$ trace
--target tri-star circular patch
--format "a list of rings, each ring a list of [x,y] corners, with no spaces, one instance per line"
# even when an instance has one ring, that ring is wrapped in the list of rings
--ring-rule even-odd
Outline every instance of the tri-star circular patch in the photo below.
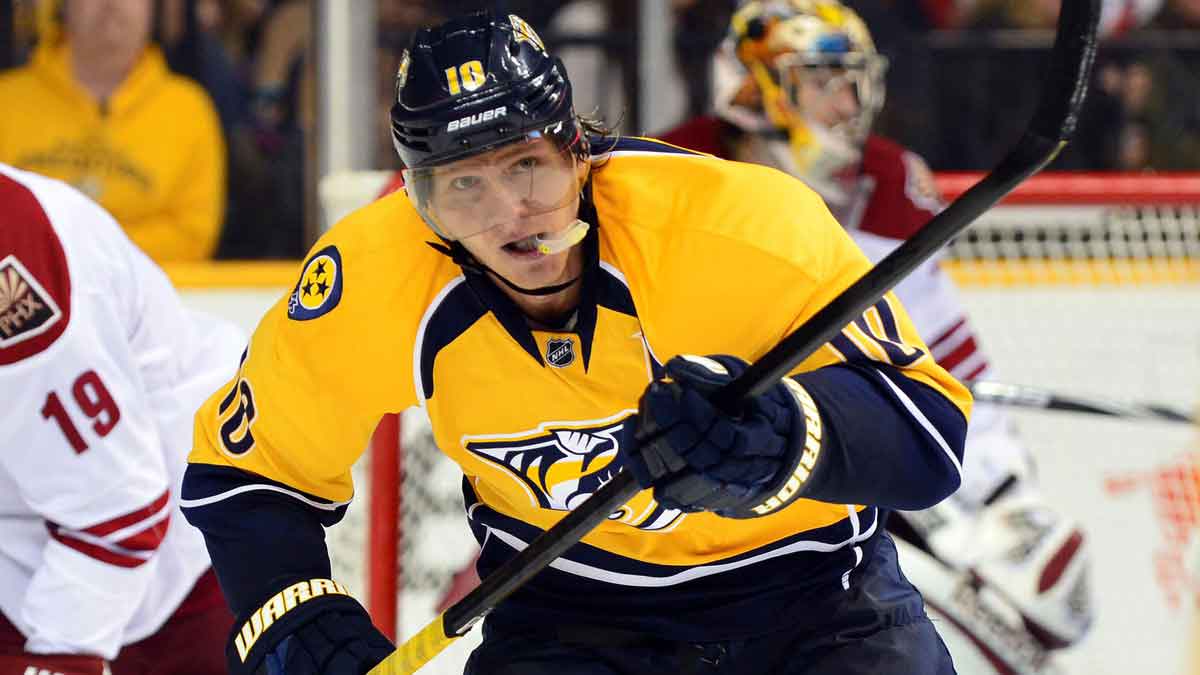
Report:
[[[288,318],[300,321],[314,319],[331,311],[340,301],[342,290],[342,267],[340,254],[336,247],[331,245],[317,252],[306,261],[298,283],[289,299],[288,308]]]

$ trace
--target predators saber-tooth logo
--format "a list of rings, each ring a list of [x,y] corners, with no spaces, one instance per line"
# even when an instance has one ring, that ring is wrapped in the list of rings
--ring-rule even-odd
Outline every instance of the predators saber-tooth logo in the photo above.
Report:
[[[633,410],[626,410],[611,418],[576,422],[543,423],[534,429],[514,434],[468,436],[463,439],[464,447],[474,455],[499,468],[520,483],[533,506],[562,511],[572,510],[611,480],[621,469],[618,435]],[[644,492],[610,515],[610,519],[647,531],[665,530],[676,523],[684,514],[680,511],[663,508]]]

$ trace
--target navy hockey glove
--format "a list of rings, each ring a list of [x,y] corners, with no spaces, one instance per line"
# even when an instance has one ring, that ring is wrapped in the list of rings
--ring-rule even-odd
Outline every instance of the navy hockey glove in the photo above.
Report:
[[[395,650],[394,645],[374,627],[369,616],[359,603],[349,596],[344,587],[329,579],[313,579],[292,584],[271,597],[259,608],[237,623],[227,653],[229,672],[235,675],[363,675]]]
[[[655,498],[662,506],[690,512],[711,511],[726,517],[747,518],[769,514],[797,498],[820,453],[821,423],[815,403],[799,383],[786,377],[764,394],[745,401],[737,417],[728,415],[711,404],[707,396],[745,370],[747,364],[736,356],[718,355],[709,357],[678,356],[666,363],[666,378],[651,383],[642,396],[636,421],[625,426],[633,429],[632,447],[625,462],[640,485],[654,488]]]

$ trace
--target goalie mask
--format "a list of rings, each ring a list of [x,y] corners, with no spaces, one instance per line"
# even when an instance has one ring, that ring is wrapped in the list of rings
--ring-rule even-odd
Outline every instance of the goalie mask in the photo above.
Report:
[[[574,114],[570,84],[561,60],[550,56],[539,36],[525,21],[512,14],[500,20],[485,12],[418,32],[401,59],[391,117],[393,142],[405,167],[403,171],[406,192],[427,224],[446,241],[459,241],[516,219],[533,219],[575,205],[587,170],[588,148]],[[536,242],[544,253],[558,252],[581,240],[588,227],[578,220],[556,239]]]
[[[718,84],[718,108],[734,105],[758,106],[760,113],[776,128],[803,134],[815,126],[822,127],[857,145],[862,144],[883,104],[886,59],[877,53],[867,27],[854,11],[833,0],[765,0],[746,3],[734,16],[731,23],[731,48],[750,79],[743,75],[736,84],[728,82],[730,73],[717,73],[728,81]]]

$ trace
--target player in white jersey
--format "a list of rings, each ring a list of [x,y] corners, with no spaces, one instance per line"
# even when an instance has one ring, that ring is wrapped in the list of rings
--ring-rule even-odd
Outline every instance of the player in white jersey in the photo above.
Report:
[[[223,645],[233,619],[221,597],[201,535],[178,514],[178,490],[191,444],[192,414],[210,391],[229,377],[246,339],[232,325],[187,311],[160,269],[129,241],[115,221],[99,206],[66,184],[0,164],[0,423],[0,675],[44,674],[99,675],[108,665],[114,675],[150,674],[177,675],[223,672]]]
[[[837,2],[820,0],[776,0],[745,3],[732,19],[731,34],[714,59],[715,116],[695,118],[660,136],[670,143],[732,159],[770,165],[797,176],[822,195],[830,209],[872,261],[877,262],[929,221],[943,206],[930,170],[920,156],[869,130],[883,102],[886,60],[876,53],[867,27],[853,11]],[[1081,530],[1039,498],[1032,474],[1032,458],[1000,408],[977,401],[969,426],[962,485],[951,498],[927,511],[894,513],[888,528],[899,538],[907,574],[926,598],[961,673],[1051,673],[1052,649],[1080,640],[1091,620],[1086,581],[1087,557]],[[939,363],[963,382],[996,377],[949,278],[933,259],[909,275],[894,289]]]

